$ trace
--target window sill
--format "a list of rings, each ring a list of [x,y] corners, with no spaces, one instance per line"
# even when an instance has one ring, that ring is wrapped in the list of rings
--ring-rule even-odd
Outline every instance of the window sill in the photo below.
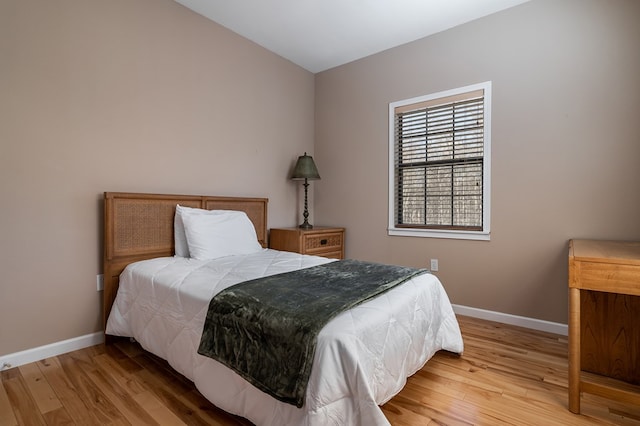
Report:
[[[412,237],[433,238],[460,239],[472,240],[489,241],[490,239],[490,232],[486,231],[469,231],[447,230],[433,230],[397,228],[388,228],[388,235],[393,236],[403,236]]]

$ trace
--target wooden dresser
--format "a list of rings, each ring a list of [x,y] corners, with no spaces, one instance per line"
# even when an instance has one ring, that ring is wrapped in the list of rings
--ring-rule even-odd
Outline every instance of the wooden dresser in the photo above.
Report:
[[[273,249],[326,257],[340,259],[344,259],[344,228],[322,227],[315,227],[311,229],[289,228],[274,228],[270,230],[269,247]]]
[[[571,240],[569,247],[569,410],[575,413],[580,413],[580,392],[596,394],[606,398],[622,400],[640,405],[640,326],[640,242],[584,240]]]

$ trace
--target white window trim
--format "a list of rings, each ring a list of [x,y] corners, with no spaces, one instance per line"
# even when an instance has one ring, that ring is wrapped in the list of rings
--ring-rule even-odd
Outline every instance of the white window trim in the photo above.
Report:
[[[402,236],[459,239],[490,241],[491,193],[491,109],[492,81],[477,84],[394,102],[389,104],[389,151],[388,156],[389,162],[388,171],[389,183],[388,190],[389,194],[388,207],[388,236]],[[400,228],[395,226],[395,193],[394,188],[395,160],[394,155],[395,133],[394,129],[395,115],[395,108],[406,105],[459,94],[484,89],[484,115],[485,119],[484,132],[483,177],[483,231],[446,230],[414,229],[404,227]]]

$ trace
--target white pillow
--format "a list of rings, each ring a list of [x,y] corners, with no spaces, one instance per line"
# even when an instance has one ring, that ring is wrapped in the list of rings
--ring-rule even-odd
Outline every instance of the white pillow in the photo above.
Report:
[[[190,255],[187,242],[183,220],[183,215],[188,214],[218,214],[225,211],[219,210],[209,210],[182,206],[178,204],[176,207],[174,218],[174,234],[175,254],[176,256],[188,258]]]
[[[258,243],[256,232],[253,224],[244,212],[238,211],[218,211],[218,214],[183,214],[182,218],[190,256],[196,259],[213,259],[225,256],[255,253],[262,250],[262,246]]]

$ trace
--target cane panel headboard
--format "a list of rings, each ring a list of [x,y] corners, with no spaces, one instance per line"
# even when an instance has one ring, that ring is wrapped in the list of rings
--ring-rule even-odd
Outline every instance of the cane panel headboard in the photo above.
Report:
[[[103,266],[104,280],[103,325],[105,325],[117,292],[119,276],[127,265],[134,262],[147,259],[174,255],[174,218],[176,205],[213,210],[235,210],[244,211],[253,223],[260,243],[263,247],[267,247],[267,198],[258,198],[182,195],[170,195],[135,193],[104,192],[104,255]]]

